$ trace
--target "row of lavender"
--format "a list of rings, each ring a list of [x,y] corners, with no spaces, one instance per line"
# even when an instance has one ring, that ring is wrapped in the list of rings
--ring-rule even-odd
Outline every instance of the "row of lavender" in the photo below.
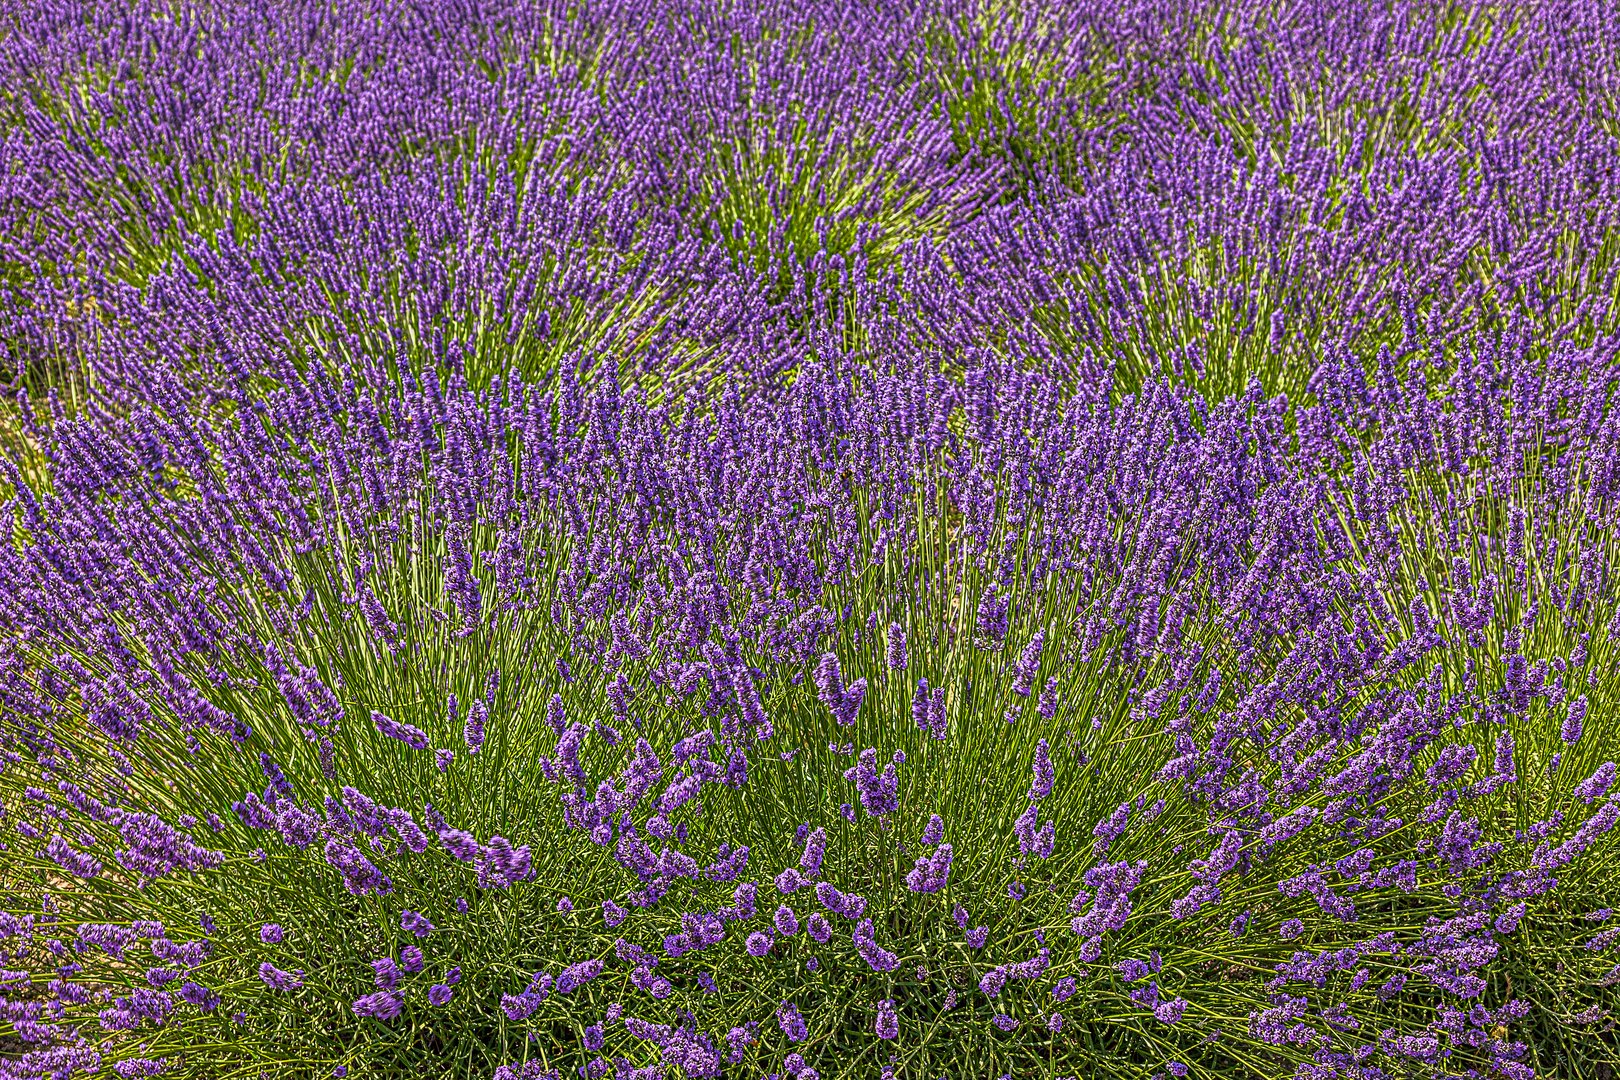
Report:
[[[1197,12],[1188,8],[704,10],[655,6],[426,10],[16,10],[1,45],[8,81],[2,339],[18,366],[0,580],[3,1021],[14,1039],[0,1075],[547,1075],[1259,1075],[1547,1074],[1604,1051],[1563,1043],[1603,1022],[1613,995],[1616,662],[1613,169],[1601,8]]]
[[[1524,1013],[1490,977],[1519,936],[1613,892],[1600,852],[1614,820],[1613,490],[1620,439],[1607,368],[1571,351],[1542,360],[1508,340],[1452,373],[1440,398],[1420,350],[1405,377],[1372,387],[1323,367],[1324,404],[1294,410],[1255,394],[1214,406],[1160,385],[1113,406],[1012,367],[971,371],[968,392],[921,372],[845,378],[808,368],[780,399],[727,397],[679,412],[603,386],[469,388],[459,379],[289,380],[207,423],[174,396],[136,417],[61,418],[37,436],[53,457],[49,495],[17,484],[5,561],[8,873],[23,890],[7,919],[8,1017],[38,1072],[120,1056],[207,1071],[281,1047],[366,1061],[446,1047],[571,1067],[716,1075],[732,1061],[779,1072],[788,1052],[839,1060],[854,1024],[869,1033],[857,1056],[952,1061],[982,1024],[992,1057],[1082,1054],[1076,1025],[1135,1021],[1142,1045],[1190,1067],[1301,1060],[1306,1074],[1378,1075],[1410,1059],[1524,1076],[1523,1046],[1499,1030]],[[1565,959],[1599,964],[1613,936],[1594,925]]]
[[[1419,314],[1449,341],[1512,313],[1532,320],[1547,344],[1615,330],[1614,16],[1604,4],[1224,4],[1144,3],[781,5],[590,4],[139,6],[69,2],[13,4],[0,14],[0,116],[0,346],[25,383],[56,375],[79,395],[142,395],[147,355],[232,369],[208,323],[220,318],[240,351],[428,352],[438,340],[467,344],[476,385],[512,369],[542,375],[564,362],[611,363],[649,387],[717,371],[768,380],[812,357],[921,349],[958,368],[975,353],[1117,364],[1128,387],[1173,374],[1227,397],[1258,375],[1266,392],[1300,392],[1323,346],[1349,342],[1367,359]]]

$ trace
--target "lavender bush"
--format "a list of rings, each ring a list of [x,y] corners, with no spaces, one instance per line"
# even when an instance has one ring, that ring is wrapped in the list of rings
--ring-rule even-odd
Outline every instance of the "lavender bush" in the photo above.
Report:
[[[15,373],[0,419],[0,827],[0,1076],[888,1077],[1595,1077],[1616,1064],[1620,665],[1616,280],[1616,27],[1601,4],[628,5],[11,5],[0,33],[0,337]]]

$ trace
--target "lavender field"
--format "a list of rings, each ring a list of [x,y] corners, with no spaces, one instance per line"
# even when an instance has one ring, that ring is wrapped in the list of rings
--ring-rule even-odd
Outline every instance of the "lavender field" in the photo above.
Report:
[[[0,31],[0,1080],[114,1077],[467,1080],[1021,1080],[1614,1078],[1620,1067],[1620,135],[1620,8],[1608,0],[624,0],[3,0]]]

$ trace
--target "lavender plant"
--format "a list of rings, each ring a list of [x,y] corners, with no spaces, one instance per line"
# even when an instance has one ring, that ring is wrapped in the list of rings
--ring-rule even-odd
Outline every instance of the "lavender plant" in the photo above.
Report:
[[[4,421],[0,563],[0,1076],[792,1077],[1581,1075],[1613,1063],[1615,846],[1620,413],[1615,406],[1613,36],[1599,7],[970,4],[762,9],[493,4],[476,10],[56,5],[6,11],[0,334],[17,372]]]

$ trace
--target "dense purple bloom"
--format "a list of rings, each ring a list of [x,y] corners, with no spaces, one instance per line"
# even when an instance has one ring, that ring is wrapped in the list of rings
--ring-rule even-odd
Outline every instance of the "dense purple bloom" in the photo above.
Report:
[[[844,776],[856,784],[861,805],[869,816],[880,816],[891,813],[898,808],[898,777],[895,762],[887,763],[880,774],[876,768],[877,752],[875,748],[867,748],[861,752],[857,765],[845,771]]]
[[[302,971],[287,972],[277,968],[268,962],[264,962],[259,965],[259,976],[266,986],[274,990],[283,991],[290,991],[302,987]]]
[[[428,937],[435,929],[434,925],[422,914],[407,909],[401,912],[400,925],[401,929],[419,938]]]
[[[401,973],[399,967],[391,957],[384,957],[371,961],[370,965],[374,973],[374,982],[377,987],[387,990],[391,990],[397,987]]]
[[[824,861],[825,832],[802,830],[798,866],[769,868],[782,895],[817,890],[808,935],[830,943],[829,911],[853,920],[857,975],[945,930],[985,949],[988,931],[930,895],[966,888],[1008,944],[1047,921],[1056,818],[1095,837],[1069,912],[1081,964],[1223,912],[1206,949],[1252,961],[1254,896],[1289,941],[1336,940],[1281,962],[1245,1033],[1224,1025],[1222,1060],[1274,1043],[1313,1077],[1444,1070],[1527,1075],[1484,995],[1509,959],[1501,937],[1592,906],[1620,808],[1585,730],[1609,722],[1620,432],[1609,274],[1617,195],[1605,94],[1617,81],[1604,4],[1519,5],[1502,18],[1432,5],[1094,5],[1008,18],[879,5],[848,12],[706,5],[417,5],[407,12],[224,2],[157,18],[96,4],[11,5],[0,61],[12,120],[0,142],[0,365],[5,366],[0,563],[0,792],[8,854],[50,870],[0,912],[0,982],[31,987],[0,1007],[30,1075],[150,1070],[148,1031],[185,1050],[169,1012],[219,1005],[200,972],[239,969],[240,926],[182,942],[132,927],[203,874],[223,893],[299,882],[298,925],[331,942],[375,940],[376,896],[432,904],[477,884],[482,915],[498,916],[538,880],[669,932],[661,955],[626,958],[626,993],[668,1001],[695,951],[799,928],[785,905],[765,931],[746,857],[783,839],[737,833],[737,806],[837,806],[851,849]],[[720,1073],[719,1030],[677,1010],[651,1025],[645,1063],[584,1061],[586,1080]],[[584,981],[570,918],[507,925],[511,949],[568,969],[500,1002],[514,1023]],[[862,751],[842,792],[796,724],[889,725],[908,696],[923,750]],[[377,708],[434,710],[448,683],[464,691],[426,724],[469,747],[386,769],[349,713],[364,708],[380,738],[427,750],[429,734]],[[422,949],[400,946],[357,1015],[397,1016]],[[220,1069],[238,1071],[276,1015],[222,1036]],[[1165,1024],[1182,1018],[1143,963],[1129,996]],[[921,832],[900,816],[900,782],[954,816]],[[984,954],[994,987],[1051,961]],[[424,781],[453,821],[392,807]],[[310,1061],[360,1055],[315,1031]],[[431,922],[405,911],[400,933],[425,945]],[[1054,757],[1080,786],[1058,807]],[[1006,808],[1033,749],[1028,799]],[[528,1052],[500,1076],[539,1080]],[[291,952],[265,923],[260,954]],[[266,986],[299,979],[266,963]]]
[[[894,1003],[892,999],[882,999],[877,1004],[877,1017],[875,1023],[875,1033],[880,1039],[891,1040],[896,1039],[899,1033],[898,1018],[894,1008]]]
[[[778,1023],[784,1035],[790,1043],[802,1041],[808,1036],[808,1030],[804,1020],[795,1006],[790,1003],[784,1003],[777,1012]]]
[[[886,659],[889,670],[904,671],[907,667],[907,644],[905,630],[899,623],[892,623],[888,626]]]
[[[484,745],[485,737],[485,725],[487,721],[487,709],[481,700],[475,699],[468,705],[464,727],[464,740],[471,753],[476,755]]]
[[[1024,648],[1015,667],[1012,689],[1017,694],[1025,697],[1029,696],[1039,668],[1042,651],[1044,647],[1044,633],[1038,630]]]
[[[1586,695],[1581,695],[1569,701],[1561,727],[1561,738],[1566,745],[1573,746],[1580,740],[1588,707]]]
[[[404,998],[400,991],[384,990],[353,1000],[352,1008],[356,1016],[386,1021],[398,1017],[403,1010]]]
[[[420,729],[408,724],[398,722],[381,713],[373,711],[371,717],[376,730],[386,737],[403,742],[414,749],[423,750],[429,749],[430,743],[427,734]]]

